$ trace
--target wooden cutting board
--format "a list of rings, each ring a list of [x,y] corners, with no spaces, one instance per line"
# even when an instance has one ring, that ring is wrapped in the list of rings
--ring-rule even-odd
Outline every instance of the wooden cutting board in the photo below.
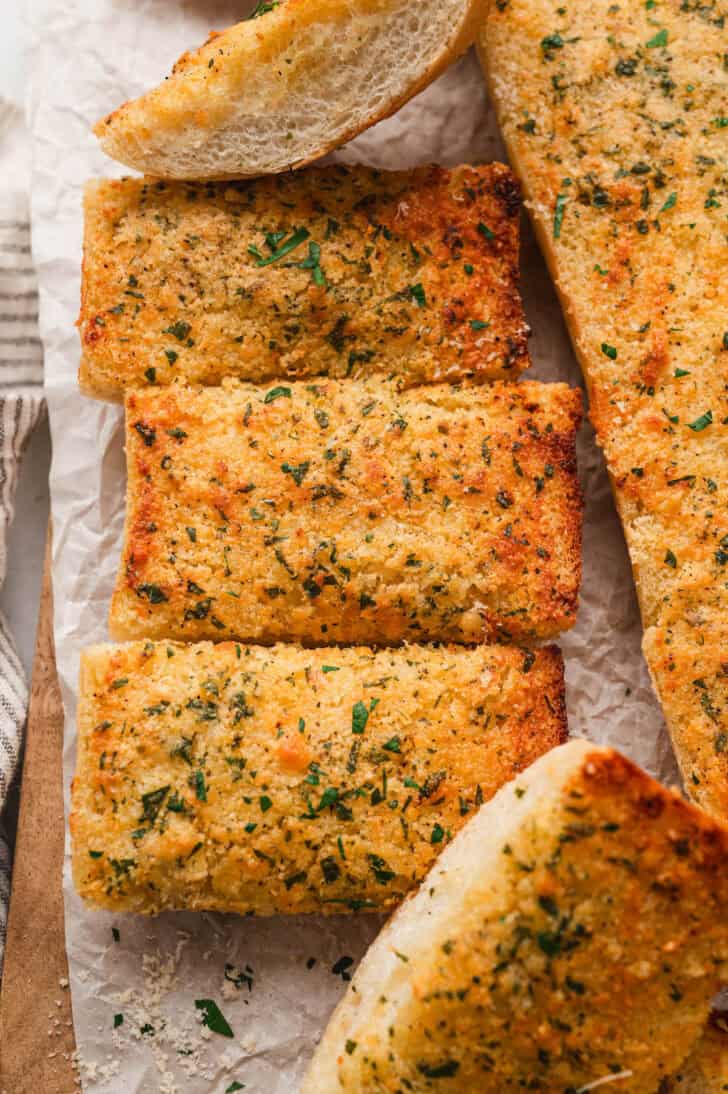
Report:
[[[56,669],[52,622],[52,592],[50,574],[50,537],[49,533],[32,680],[12,889],[0,1008],[0,1094],[75,1094],[80,1088],[73,1066],[75,1047],[71,1008],[66,955],[61,874],[64,848],[64,823],[62,783],[63,712]]]

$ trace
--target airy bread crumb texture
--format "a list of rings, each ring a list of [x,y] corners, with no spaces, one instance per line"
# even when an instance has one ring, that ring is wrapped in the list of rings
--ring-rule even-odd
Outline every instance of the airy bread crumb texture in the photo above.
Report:
[[[472,43],[487,8],[486,0],[355,0],[291,0],[259,6],[262,14],[211,36],[200,49],[182,55],[168,79],[139,99],[127,103],[94,127],[104,151],[124,164],[164,178],[235,178],[274,173],[312,161],[391,113],[429,83]]]
[[[520,191],[509,169],[497,163],[482,167],[425,167],[407,172],[381,172],[362,167],[314,169],[280,177],[227,184],[172,184],[140,179],[105,180],[89,183],[85,198],[85,230],[80,331],[83,352],[79,378],[83,391],[99,398],[120,399],[128,387],[165,384],[177,379],[215,385],[228,375],[257,382],[283,377],[397,375],[403,384],[465,379],[515,378],[528,366],[527,327],[518,288]]]
[[[563,665],[558,649],[412,647],[376,652],[366,648],[307,650],[294,646],[248,647],[233,643],[181,645],[166,642],[94,647],[83,654],[80,688],[78,760],[72,795],[73,876],[78,893],[95,907],[150,914],[169,908],[218,910],[250,915],[314,912],[330,914],[390,908],[421,881],[437,855],[482,803],[514,775],[566,737]]]
[[[497,384],[467,389],[441,385],[400,390],[393,383],[349,380],[256,387],[227,380],[221,388],[170,388],[132,392],[127,399],[128,494],[125,544],[110,616],[114,638],[296,640],[308,645],[339,643],[391,644],[407,640],[481,641],[495,638],[522,641],[551,638],[574,623],[581,570],[581,499],[575,469],[575,433],[581,414],[581,393],[561,384]]]
[[[524,186],[528,206],[559,290],[572,337],[586,377],[593,421],[607,460],[631,556],[646,633],[645,649],[689,793],[706,809],[728,816],[728,610],[728,235],[728,67],[726,63],[726,5],[720,0],[705,5],[679,0],[609,2],[564,7],[555,0],[507,0],[492,5],[482,34],[481,53],[512,163]]]
[[[417,893],[398,910],[365,956],[314,1057],[302,1094],[391,1094],[395,1091],[500,1094],[509,1090],[589,1091],[611,1083],[629,1094],[656,1092],[663,1078],[676,1072],[694,1045],[707,1020],[712,995],[725,977],[728,954],[728,828],[685,802],[614,751],[577,740],[551,751],[501,790],[444,851]]]

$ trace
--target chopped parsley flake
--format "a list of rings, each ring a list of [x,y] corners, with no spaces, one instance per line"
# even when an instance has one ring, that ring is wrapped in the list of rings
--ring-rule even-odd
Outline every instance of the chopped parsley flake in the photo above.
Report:
[[[419,1072],[426,1078],[433,1078],[433,1079],[454,1077],[457,1073],[459,1069],[459,1062],[454,1060],[449,1059],[438,1064],[431,1064],[423,1062],[419,1062],[417,1066]]]
[[[187,338],[191,330],[190,324],[184,321],[178,321],[162,331],[163,333],[167,333],[171,335],[181,342]]]
[[[234,1034],[232,1029],[220,1010],[219,1006],[212,999],[199,999],[195,1001],[195,1007],[203,1013],[202,1023],[212,1031],[228,1038],[233,1038]]]
[[[279,386],[273,388],[267,392],[264,398],[264,403],[269,404],[280,398],[291,398],[292,396],[291,387]]]
[[[204,773],[200,768],[194,774],[194,785],[197,799],[202,802],[207,802],[207,790]]]
[[[553,237],[557,239],[560,238],[561,234],[565,211],[568,196],[563,193],[558,193],[556,200],[553,223]]]
[[[248,18],[250,20],[255,19],[270,12],[280,5],[281,0],[258,0],[255,8]],[[243,1089],[239,1084],[231,1086],[226,1094],[229,1094],[229,1091]]]
[[[426,294],[422,283],[418,283],[409,287],[408,292],[409,297],[414,300],[418,307],[422,308],[426,307]]]
[[[688,427],[695,432],[700,432],[707,428],[713,421],[712,411],[708,410],[697,418],[694,422],[688,423]]]
[[[363,734],[367,724],[369,716],[369,711],[363,702],[359,699],[352,709],[352,732],[355,734]]]
[[[351,981],[351,974],[350,970],[354,964],[354,960],[349,956],[341,956],[332,967],[331,971],[333,975],[341,976],[342,980],[346,982]]]
[[[310,467],[310,461],[305,461],[298,465],[292,465],[286,462],[281,465],[281,470],[286,474],[290,474],[296,484],[300,487]]]
[[[668,30],[664,27],[654,35],[646,44],[647,48],[659,48],[667,46],[668,42]]]
[[[306,227],[294,230],[287,240],[284,233],[266,233],[265,239],[271,253],[265,257],[256,246],[249,246],[248,251],[256,260],[257,267],[264,267],[272,264],[289,254],[309,238],[310,234]]]

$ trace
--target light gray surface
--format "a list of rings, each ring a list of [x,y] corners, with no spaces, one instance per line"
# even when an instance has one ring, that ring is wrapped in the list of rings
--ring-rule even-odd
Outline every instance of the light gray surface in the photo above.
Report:
[[[18,488],[16,516],[9,537],[8,573],[5,585],[0,595],[0,608],[8,620],[24,665],[29,676],[31,670],[37,622],[49,505],[48,477],[50,462],[50,438],[45,417],[31,438],[23,460]]]
[[[24,29],[21,12],[23,5],[22,0],[6,0],[2,4],[3,32],[0,36],[0,95],[20,102],[24,91],[24,77],[25,67],[23,53]]]
[[[50,441],[47,423],[45,418],[31,439],[23,461],[18,489],[16,517],[9,539],[8,572],[6,583],[0,595],[0,609],[5,613],[16,640],[21,658],[29,675],[31,670],[40,593],[45,540],[49,509],[48,477],[50,462]],[[0,97],[23,103],[25,68],[23,54],[24,30],[18,0],[3,4],[3,33],[0,37]]]

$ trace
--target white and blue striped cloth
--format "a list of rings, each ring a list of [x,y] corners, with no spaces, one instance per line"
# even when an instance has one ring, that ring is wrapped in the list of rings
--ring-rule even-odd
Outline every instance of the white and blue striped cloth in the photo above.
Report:
[[[0,182],[0,587],[5,582],[7,567],[7,532],[14,515],[14,502],[20,461],[27,441],[44,410],[42,384],[42,353],[38,330],[38,297],[36,279],[31,256],[28,195],[22,175],[6,169],[4,143],[12,138],[20,122],[20,112],[0,101],[0,163],[4,166]],[[5,619],[0,612],[0,816],[4,809],[8,793],[19,768],[27,712],[28,690],[24,672]],[[11,855],[0,826],[0,976],[4,954],[11,871]]]

